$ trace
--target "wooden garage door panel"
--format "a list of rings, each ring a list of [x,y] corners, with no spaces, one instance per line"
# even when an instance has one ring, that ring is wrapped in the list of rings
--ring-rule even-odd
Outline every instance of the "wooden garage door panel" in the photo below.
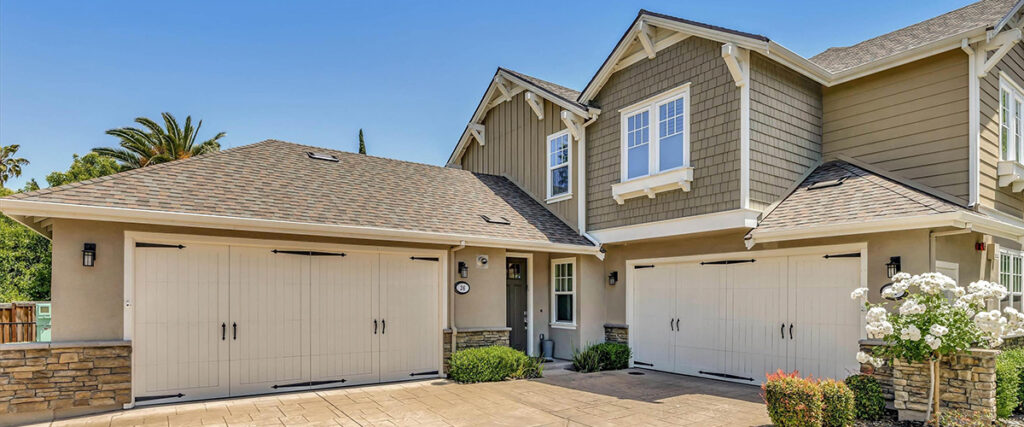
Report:
[[[228,391],[228,343],[221,340],[221,324],[227,320],[228,247],[224,246],[190,245],[184,248],[136,248],[134,254],[134,294],[133,387],[136,398],[181,394],[187,400],[225,395]]]
[[[849,301],[850,291],[861,286],[860,276],[861,258],[836,258],[824,259],[821,255],[790,257],[790,319],[794,327],[789,369],[799,370],[801,374],[840,379],[859,371],[859,366],[854,357],[859,348],[858,341],[860,337],[860,314],[858,306]]]
[[[633,269],[634,281],[637,285],[634,297],[634,315],[636,326],[633,341],[635,348],[634,360],[651,365],[652,369],[667,370],[674,370],[673,354],[674,348],[672,329],[669,323],[675,316],[675,280],[678,267],[673,264],[665,264],[647,268]]]
[[[374,333],[374,320],[378,318],[378,298],[379,254],[352,252],[343,257],[326,256],[320,257],[311,257],[310,314],[311,340],[311,378],[313,382],[345,380],[345,385],[379,382],[379,334]],[[322,385],[328,387],[342,385],[334,383]]]
[[[786,257],[757,258],[756,263],[733,264],[729,269],[728,301],[730,314],[728,324],[728,344],[726,373],[741,377],[750,378],[759,383],[764,378],[764,374],[786,366],[787,352],[787,342],[781,333],[781,326],[786,318],[786,287],[788,262]]]
[[[726,266],[687,263],[678,265],[676,284],[676,317],[680,319],[679,331],[675,333],[675,371],[693,375],[701,375],[701,372],[724,372],[726,360],[727,344],[729,338],[727,289],[728,271]]]
[[[280,387],[309,380],[309,256],[270,252],[272,248],[231,247],[231,317],[233,324],[237,323],[237,339],[231,339],[231,394],[235,395],[282,391]],[[300,387],[284,387],[283,390],[296,390]]]
[[[380,254],[380,316],[386,327],[382,324],[380,361],[381,381],[390,381],[414,379],[413,373],[438,371],[440,332],[437,326],[439,322],[439,294],[437,285],[440,272],[440,260],[413,259],[410,255]]]

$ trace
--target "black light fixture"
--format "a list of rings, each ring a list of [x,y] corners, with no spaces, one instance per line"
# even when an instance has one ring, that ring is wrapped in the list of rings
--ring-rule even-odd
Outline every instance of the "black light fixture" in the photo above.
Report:
[[[890,262],[886,264],[887,272],[887,277],[891,278],[901,271],[901,261],[899,255],[894,257],[890,257]]]
[[[96,243],[85,243],[82,251],[83,257],[83,266],[88,267],[93,267],[95,263],[96,255]]]
[[[458,261],[458,272],[460,277],[463,278],[467,278],[468,276],[468,267],[466,263],[462,261]]]
[[[613,286],[617,283],[618,277],[617,271],[614,271],[609,274],[609,285]]]

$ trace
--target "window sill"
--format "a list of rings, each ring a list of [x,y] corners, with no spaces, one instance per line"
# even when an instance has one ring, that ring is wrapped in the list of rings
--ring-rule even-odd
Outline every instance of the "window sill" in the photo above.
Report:
[[[1005,187],[1010,186],[1012,192],[1019,192],[1024,190],[1024,165],[1017,161],[999,161],[997,166],[998,176],[998,183],[999,187]]]
[[[556,329],[564,329],[573,330],[577,329],[577,325],[573,324],[557,322],[553,322],[549,324],[550,327]]]
[[[572,192],[556,196],[550,197],[545,200],[547,204],[555,203],[558,202],[572,199]]]
[[[693,178],[693,167],[683,167],[652,175],[633,179],[612,185],[612,195],[616,202],[621,205],[628,199],[644,196],[654,199],[657,193],[679,189],[689,192]]]

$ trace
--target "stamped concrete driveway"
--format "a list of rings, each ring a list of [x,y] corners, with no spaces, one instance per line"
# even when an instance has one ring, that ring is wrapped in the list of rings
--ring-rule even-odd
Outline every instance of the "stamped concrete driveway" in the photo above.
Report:
[[[154,426],[179,425],[298,425],[389,426],[404,425],[469,426],[498,425],[521,426],[605,426],[642,425],[743,426],[770,424],[758,388],[690,377],[648,371],[631,370],[586,374],[554,371],[544,379],[462,385],[443,380],[423,381],[191,403],[142,408],[58,421],[51,425]],[[634,376],[629,372],[644,372]]]

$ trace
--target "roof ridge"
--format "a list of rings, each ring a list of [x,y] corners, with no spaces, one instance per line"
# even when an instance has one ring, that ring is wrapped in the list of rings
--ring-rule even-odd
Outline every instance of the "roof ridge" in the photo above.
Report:
[[[330,151],[348,156],[360,156],[366,158],[370,158],[384,161],[395,162],[428,167],[451,171],[470,172],[459,169],[451,168],[425,163],[398,159],[387,157],[362,154],[325,147],[320,147],[288,141],[275,139],[270,139],[247,145],[245,146],[252,146],[267,142],[273,142],[292,145],[305,148]]]
[[[580,91],[561,84],[556,83],[549,80],[543,79],[530,74],[525,73],[503,66],[499,66],[498,69],[501,70],[522,76],[541,81],[542,82],[561,87],[562,88],[579,93]]]

